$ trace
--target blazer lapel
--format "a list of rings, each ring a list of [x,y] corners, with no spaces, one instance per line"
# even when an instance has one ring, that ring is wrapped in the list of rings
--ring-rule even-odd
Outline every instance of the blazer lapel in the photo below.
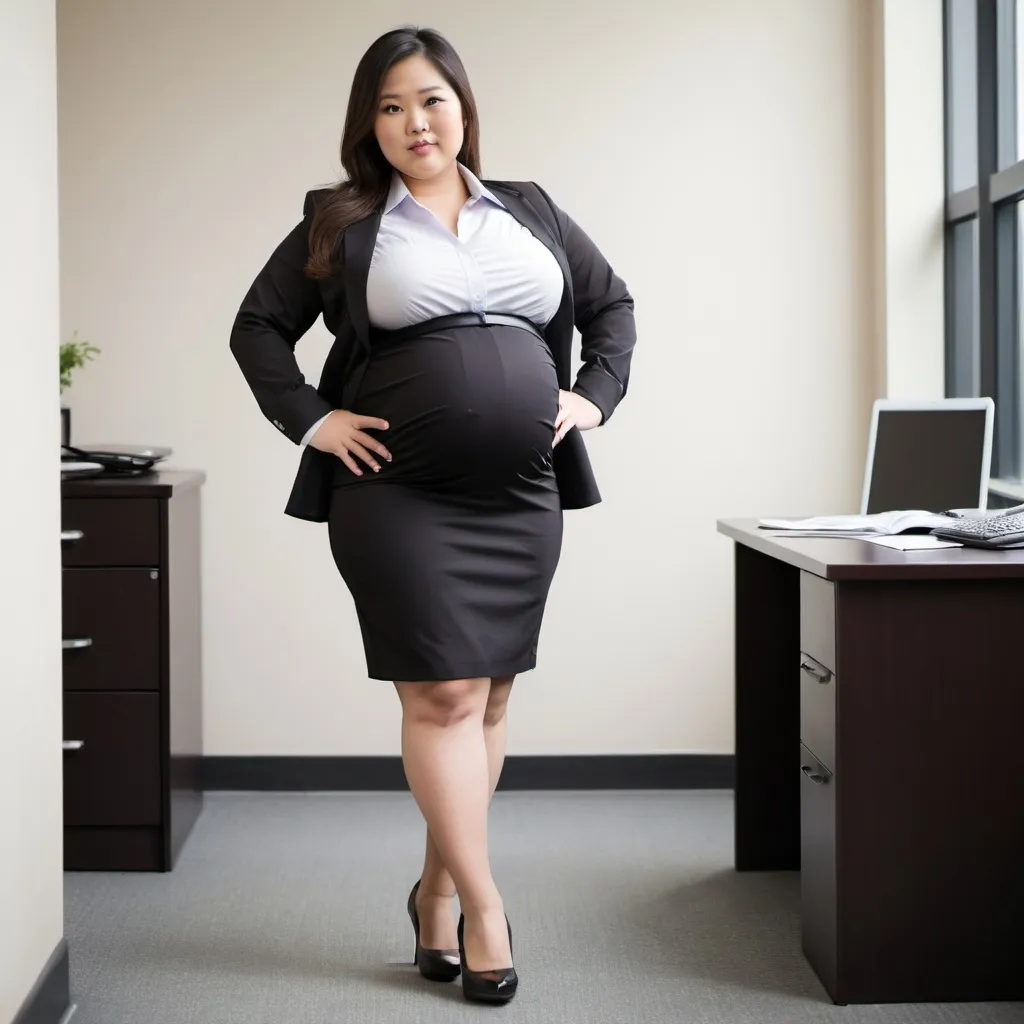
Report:
[[[368,274],[381,219],[381,211],[377,212],[352,224],[345,230],[343,241],[344,267],[343,272],[347,309],[357,338],[364,348],[369,349],[369,324],[366,294]]]

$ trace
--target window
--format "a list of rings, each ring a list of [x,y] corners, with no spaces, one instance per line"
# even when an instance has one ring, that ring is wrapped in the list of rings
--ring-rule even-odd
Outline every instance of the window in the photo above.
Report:
[[[1024,375],[1021,370],[1024,330],[1021,297],[1024,292],[1024,92],[1024,0],[945,0],[946,219],[946,389],[949,396],[992,396],[996,406],[993,476],[1014,480],[1024,479]]]

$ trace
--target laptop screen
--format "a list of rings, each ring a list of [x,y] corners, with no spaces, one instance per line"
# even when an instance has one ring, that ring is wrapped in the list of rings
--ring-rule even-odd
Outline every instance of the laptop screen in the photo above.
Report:
[[[986,412],[982,409],[879,409],[866,512],[870,514],[887,511],[915,509],[939,512],[950,509],[978,507],[984,473],[986,487],[989,468],[985,463]]]

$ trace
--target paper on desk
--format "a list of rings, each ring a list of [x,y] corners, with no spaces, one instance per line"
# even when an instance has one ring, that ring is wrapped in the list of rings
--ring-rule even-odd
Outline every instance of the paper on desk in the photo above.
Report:
[[[812,530],[790,530],[778,530],[765,534],[774,538],[784,539],[799,538],[861,539],[867,539],[870,535],[860,531]]]
[[[871,543],[899,550],[928,550],[963,546],[962,543],[943,539],[929,534],[903,534],[903,535],[861,538]]]

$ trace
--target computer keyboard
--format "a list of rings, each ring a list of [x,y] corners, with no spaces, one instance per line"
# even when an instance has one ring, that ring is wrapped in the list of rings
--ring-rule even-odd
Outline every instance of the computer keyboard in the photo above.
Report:
[[[950,525],[931,530],[933,535],[946,539],[959,541],[967,545],[998,549],[1019,546],[1024,546],[1024,511],[1011,510],[1011,514],[986,516],[982,518],[958,518],[951,521]]]

